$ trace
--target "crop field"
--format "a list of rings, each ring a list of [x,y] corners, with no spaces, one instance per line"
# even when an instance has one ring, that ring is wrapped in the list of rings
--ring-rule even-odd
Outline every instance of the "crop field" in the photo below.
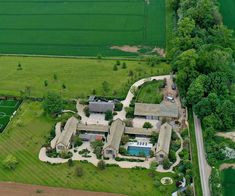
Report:
[[[113,96],[118,97],[125,97],[130,87],[136,80],[153,75],[164,75],[170,73],[170,65],[165,63],[161,63],[151,67],[146,62],[130,61],[120,61],[126,63],[127,68],[123,70],[122,65],[118,66],[118,70],[114,72],[113,67],[117,62],[114,60],[80,59],[62,58],[52,58],[30,57],[0,57],[0,65],[1,69],[0,74],[0,94],[7,95],[22,96],[20,92],[25,91],[26,87],[31,90],[28,95],[35,97],[42,97],[49,91],[53,91],[61,95],[65,98],[72,98],[89,96],[94,89],[97,95]],[[108,92],[103,92],[102,84],[105,80],[108,84]],[[21,70],[18,70],[18,64],[21,63]],[[129,76],[129,71],[132,71],[133,76]],[[66,89],[62,88],[63,83],[66,87]],[[45,82],[47,82],[47,86],[45,86]],[[56,75],[56,80],[54,77]]]
[[[118,56],[137,55],[135,48],[123,49],[123,46],[135,46],[140,48],[142,52],[150,51],[154,48],[165,48],[165,35],[166,28],[165,23],[166,17],[165,0],[70,0],[11,0],[0,0],[0,53],[9,54],[29,54],[79,56],[96,56],[98,53],[106,56]],[[117,49],[110,49],[113,47]]]
[[[15,111],[16,111],[20,104],[20,101],[14,100],[0,100],[0,133],[2,132],[8,123],[11,117]]]
[[[222,171],[222,183],[224,192],[224,196],[230,196],[235,195],[235,170],[233,169],[226,169]]]
[[[14,171],[5,169],[0,161],[0,181],[17,182],[32,184],[79,189],[103,192],[111,192],[134,196],[157,196],[155,195],[162,196],[169,195],[176,190],[175,183],[165,186],[164,192],[160,192],[160,189],[154,186],[153,179],[149,174],[149,170],[126,169],[122,169],[118,167],[108,167],[103,171],[88,163],[74,162],[74,166],[70,167],[66,164],[51,165],[51,164],[41,162],[38,158],[39,151],[41,147],[45,143],[51,129],[55,122],[55,121],[44,114],[41,103],[37,102],[24,102],[21,106],[19,111],[6,129],[0,136],[0,160],[4,159],[7,155],[11,154],[16,157],[18,164]],[[78,164],[84,169],[84,175],[78,178],[75,174],[75,169]],[[173,177],[173,173],[156,173],[159,178],[167,176]]]
[[[224,20],[224,24],[230,28],[234,30],[235,30],[235,1],[233,0],[220,0],[220,10],[222,14]],[[235,33],[234,36],[235,38]]]

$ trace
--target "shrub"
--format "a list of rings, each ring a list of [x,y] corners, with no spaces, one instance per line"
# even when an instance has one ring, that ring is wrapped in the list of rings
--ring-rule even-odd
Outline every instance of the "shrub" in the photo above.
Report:
[[[124,145],[129,142],[129,136],[124,134],[121,139],[121,144]]]
[[[148,128],[146,129],[151,128],[153,127],[151,123],[149,122],[145,122],[143,126],[143,128]]]
[[[119,153],[122,155],[127,155],[128,154],[127,150],[123,147],[120,147],[119,149]]]
[[[64,107],[62,97],[60,95],[53,93],[48,93],[43,102],[43,105],[44,111],[50,114],[54,114],[53,115],[60,113],[63,109]]]
[[[106,168],[106,164],[104,160],[100,160],[98,163],[97,167],[101,170],[104,170]]]
[[[157,179],[155,179],[153,184],[154,184],[155,187],[159,188],[161,186],[161,182]]]
[[[165,169],[169,169],[171,165],[171,164],[168,158],[165,158],[162,163],[163,165],[164,170]]]
[[[106,121],[111,120],[113,119],[113,115],[111,110],[109,110],[105,112],[105,120],[108,120]]]
[[[117,71],[118,69],[117,65],[114,65],[113,67],[113,71]]]
[[[134,118],[134,108],[130,107],[126,107],[128,108],[125,108],[126,112],[126,118]]]
[[[151,142],[154,146],[157,142],[158,140],[158,133],[156,132],[152,132],[150,138],[150,144]]]
[[[72,142],[73,142],[75,147],[81,146],[83,143],[80,137],[78,136],[73,136],[72,138]]]
[[[123,62],[122,67],[122,69],[126,69],[127,67],[127,66],[125,62]]]
[[[117,111],[121,111],[123,107],[123,104],[120,102],[116,103],[115,104],[115,109],[113,110]]]
[[[99,160],[100,158],[101,160],[102,154],[103,145],[104,145],[102,141],[93,141],[95,142],[91,142],[91,145],[94,150],[93,151],[94,154],[96,154],[96,156]]]
[[[48,81],[46,79],[44,82],[44,86],[47,87],[48,85]]]
[[[63,159],[68,159],[72,157],[72,153],[70,152],[63,151],[59,153],[59,157]]]
[[[70,158],[68,161],[68,166],[71,167],[73,166],[73,160]]]
[[[75,172],[76,176],[81,177],[84,175],[84,172],[82,167],[81,166],[77,166],[75,170]]]
[[[85,107],[83,110],[84,112],[86,117],[89,117],[90,115],[89,107]]]
[[[124,120],[126,127],[133,127],[133,121],[129,119],[125,119],[127,120]]]
[[[120,60],[117,60],[116,63],[117,67],[118,66],[121,64]]]
[[[15,170],[18,163],[17,158],[16,160],[16,156],[15,158],[14,156],[10,154],[11,155],[9,155],[4,159],[2,163],[5,168],[11,170]]]

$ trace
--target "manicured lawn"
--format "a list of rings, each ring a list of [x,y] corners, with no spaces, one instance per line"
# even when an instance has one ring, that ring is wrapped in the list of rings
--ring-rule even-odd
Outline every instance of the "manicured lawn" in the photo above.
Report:
[[[223,192],[224,190],[223,195],[226,196],[230,196],[235,195],[235,170],[233,169],[226,169],[222,171],[221,176],[222,180]]]
[[[1,161],[0,164],[0,181],[12,181],[24,183],[35,184],[78,189],[82,189],[94,191],[113,192],[136,196],[141,196],[146,195],[150,196],[163,195],[170,195],[175,189],[175,185],[166,186],[166,190],[164,192],[160,193],[158,188],[154,187],[152,177],[149,176],[149,171],[147,170],[121,169],[116,167],[110,167],[103,171],[98,170],[97,168],[90,164],[77,162],[72,168],[67,166],[67,164],[51,165],[39,161],[38,156],[39,150],[44,143],[54,122],[53,120],[43,114],[43,110],[41,108],[41,103],[33,102],[24,102],[21,106],[18,113],[4,132],[0,136],[0,160],[2,160],[9,154],[13,154],[17,159],[19,163],[15,171],[9,171],[3,168]],[[80,178],[75,176],[74,172],[76,165],[81,165],[84,169],[84,175]],[[172,176],[172,174],[156,174],[162,177],[165,176]]]
[[[193,117],[192,110],[190,109],[188,110],[189,114],[189,122],[190,140],[192,153],[192,157],[193,167],[192,166],[194,180],[194,184],[196,195],[202,195],[202,191],[201,184],[199,168],[198,161],[197,145],[196,142],[195,131]]]
[[[163,81],[153,81],[151,82],[145,83],[140,89],[137,95],[137,102],[140,103],[153,103],[158,104],[162,101],[163,97],[163,94],[160,92]]]
[[[125,97],[130,87],[134,82],[134,81],[147,76],[167,74],[170,72],[170,65],[163,63],[152,68],[144,62],[132,61],[125,61],[128,69],[123,69],[118,65],[118,71],[113,71],[113,65],[117,62],[113,60],[79,59],[53,58],[27,57],[0,57],[0,65],[1,69],[0,74],[0,94],[16,95],[20,95],[20,91],[24,91],[27,86],[30,87],[30,96],[41,97],[49,91],[55,91],[62,94],[63,97],[67,98],[84,97],[90,95],[94,89],[100,95],[104,95],[102,83],[107,80],[109,87],[109,91],[105,95],[120,97]],[[22,65],[22,70],[17,70],[18,63]],[[127,76],[130,70],[134,72],[133,76]],[[66,85],[66,89],[61,88],[64,83]],[[54,74],[56,74],[58,79],[54,80]],[[46,80],[48,84],[46,88],[44,84]]]
[[[21,102],[16,100],[1,100],[0,98],[0,133],[2,132],[7,125],[10,119],[13,114],[17,109],[19,106]]]
[[[148,3],[142,0],[127,0],[123,1],[115,0],[107,0],[65,1],[59,0],[55,1],[49,0],[37,0],[20,1],[0,1],[0,10],[1,16],[0,21],[1,25],[0,30],[0,52],[8,54],[50,54],[54,55],[95,56],[100,53],[106,56],[133,55],[133,53],[126,53],[116,50],[109,49],[113,46],[134,45],[148,46],[152,49],[155,47],[165,48],[165,0],[152,0]]]

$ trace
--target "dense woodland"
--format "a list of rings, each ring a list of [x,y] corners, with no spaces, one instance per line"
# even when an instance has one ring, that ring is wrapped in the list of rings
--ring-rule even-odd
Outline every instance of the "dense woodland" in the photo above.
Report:
[[[225,131],[235,127],[235,110],[234,97],[231,96],[232,86],[234,82],[234,64],[235,50],[233,36],[233,31],[224,26],[222,20],[222,16],[220,15],[216,0],[172,0],[172,5],[178,21],[176,27],[177,29],[175,37],[173,41],[173,47],[170,52],[169,57],[171,57],[173,62],[173,69],[177,74],[176,81],[180,91],[181,96],[185,105],[190,106],[203,122],[206,129],[205,131],[213,135],[213,131],[216,130]]]

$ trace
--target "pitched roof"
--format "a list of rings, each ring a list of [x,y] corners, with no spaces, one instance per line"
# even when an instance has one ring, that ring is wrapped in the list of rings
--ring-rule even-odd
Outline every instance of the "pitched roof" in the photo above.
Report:
[[[153,104],[137,103],[135,104],[135,108],[134,115],[141,116],[155,116],[168,117],[172,117],[177,118],[179,114],[177,105],[174,103],[168,102],[164,102],[164,101],[159,104]]]
[[[116,150],[118,151],[120,144],[122,135],[123,135],[125,128],[125,124],[122,120],[118,119],[116,119],[112,124],[110,128],[108,137],[107,138],[107,144],[106,142],[103,149],[108,148],[106,147],[111,147]]]
[[[125,134],[129,134],[142,135],[150,136],[152,133],[153,132],[158,132],[158,130],[156,129],[149,128],[151,129],[142,128],[126,127],[125,130]]]
[[[58,140],[57,144],[61,143],[66,146],[68,146],[71,138],[73,134],[73,132],[74,134],[77,128],[77,126],[78,120],[74,117],[70,117],[72,118],[69,118],[65,125],[64,129],[61,134]]]
[[[165,123],[161,126],[159,135],[157,145],[157,152],[162,151],[166,153],[167,154],[169,154],[170,145],[172,132],[172,126],[167,123]]]
[[[108,110],[112,111],[114,108],[114,103],[112,102],[107,102],[99,101],[97,102],[89,102],[89,111],[92,112],[96,112],[103,113],[108,111]]]
[[[91,131],[92,133],[92,131],[99,132],[108,132],[109,128],[109,126],[103,125],[93,124],[87,125],[79,123],[78,122],[77,129],[77,130],[84,131],[89,131],[87,132]]]

